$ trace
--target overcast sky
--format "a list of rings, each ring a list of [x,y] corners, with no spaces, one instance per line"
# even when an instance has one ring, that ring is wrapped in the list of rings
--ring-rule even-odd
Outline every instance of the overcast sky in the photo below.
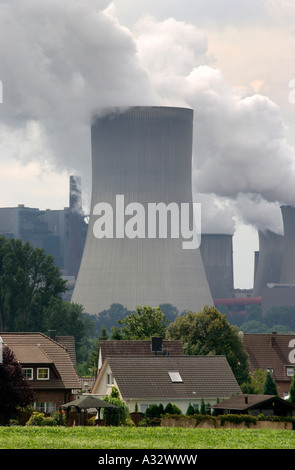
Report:
[[[31,207],[58,209],[68,206],[69,174],[81,174],[85,211],[90,203],[90,128],[91,116],[103,106],[154,105],[188,106],[194,108],[193,191],[195,200],[202,202],[204,231],[230,233],[234,234],[235,287],[250,288],[253,282],[254,249],[258,249],[257,229],[271,229],[281,234],[282,226],[279,204],[295,204],[295,104],[291,98],[290,80],[295,79],[295,3],[290,0],[115,0],[111,3],[107,0],[0,0],[0,77],[3,87],[3,102],[0,106],[0,207],[12,207],[21,204]]]

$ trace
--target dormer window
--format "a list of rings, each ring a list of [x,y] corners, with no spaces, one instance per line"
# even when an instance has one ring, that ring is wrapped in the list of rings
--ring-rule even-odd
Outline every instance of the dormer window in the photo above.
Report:
[[[268,372],[272,375],[274,373],[274,369],[271,367],[269,367],[266,369],[267,371]]]
[[[49,380],[49,368],[37,368],[37,379],[40,380]]]
[[[33,380],[33,369],[31,368],[23,368],[23,372],[25,377],[29,380]]]

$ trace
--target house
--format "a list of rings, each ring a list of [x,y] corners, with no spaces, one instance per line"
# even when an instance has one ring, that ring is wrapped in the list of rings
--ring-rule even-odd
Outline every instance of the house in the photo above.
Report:
[[[295,405],[275,395],[252,395],[240,394],[211,406],[211,408],[215,410],[215,415],[224,414],[248,414],[256,416],[263,413],[266,416],[295,416]]]
[[[249,359],[250,372],[253,372],[258,369],[269,371],[277,386],[278,394],[282,397],[287,396],[289,392],[290,386],[294,372],[295,360],[294,351],[295,353],[295,334],[277,334],[274,332],[270,334],[243,334],[243,342],[246,352],[248,353]]]
[[[100,341],[99,355],[98,360],[98,370],[100,370],[106,357],[111,356],[146,356],[163,355],[165,356],[169,355],[176,356],[184,355],[183,346],[181,340],[163,340],[159,337],[152,337],[151,340],[104,340]]]
[[[13,333],[5,332],[0,334],[4,344],[11,349],[17,360],[21,363],[24,373],[28,380],[31,387],[35,393],[35,397],[34,408],[39,411],[51,413],[58,409],[61,405],[73,399],[73,392],[81,388],[80,381],[70,356],[65,347],[42,333]]]
[[[176,404],[185,414],[190,403],[196,408],[200,407],[202,399],[207,403],[214,404],[218,399],[224,399],[241,392],[240,388],[229,365],[225,356],[191,356],[151,355],[149,356],[110,356],[105,359],[92,391],[92,394],[102,397],[110,394],[113,384],[118,389],[122,400],[126,403],[130,412],[134,412],[136,403],[139,411],[144,412],[150,404],[163,404],[164,408],[170,402]]]

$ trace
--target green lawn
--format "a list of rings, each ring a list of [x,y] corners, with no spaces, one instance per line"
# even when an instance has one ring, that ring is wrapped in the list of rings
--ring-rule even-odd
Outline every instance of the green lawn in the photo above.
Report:
[[[101,427],[26,427],[16,426],[14,427],[0,427],[0,449],[295,449],[295,431],[282,430],[224,429],[204,429],[170,428],[161,427],[157,428]]]

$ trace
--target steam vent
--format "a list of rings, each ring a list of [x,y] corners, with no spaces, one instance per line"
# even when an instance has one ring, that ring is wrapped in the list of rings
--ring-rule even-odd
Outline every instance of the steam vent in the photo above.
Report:
[[[149,305],[155,307],[164,303],[170,303],[182,311],[186,309],[196,312],[201,310],[204,305],[214,305],[204,269],[199,248],[191,249],[184,249],[181,235],[177,238],[172,236],[172,227],[166,238],[161,238],[157,230],[157,236],[148,236],[148,205],[163,203],[167,205],[174,202],[180,209],[186,202],[192,217],[192,142],[193,110],[184,108],[164,107],[133,107],[122,109],[108,110],[94,120],[91,129],[92,153],[92,192],[89,225],[84,251],[73,295],[71,300],[83,305],[87,313],[95,314],[109,307],[113,303],[119,303],[131,310],[138,305]],[[122,224],[131,223],[131,216],[135,214],[133,202],[141,205],[146,210],[142,215],[141,233],[138,227],[138,236],[127,236]],[[109,210],[102,211],[101,206],[113,209],[112,225],[107,218],[104,227],[108,236],[101,237],[98,233],[97,224],[101,223],[103,214],[110,214]],[[168,230],[171,225],[168,218]],[[145,227],[145,237],[142,231]]]

